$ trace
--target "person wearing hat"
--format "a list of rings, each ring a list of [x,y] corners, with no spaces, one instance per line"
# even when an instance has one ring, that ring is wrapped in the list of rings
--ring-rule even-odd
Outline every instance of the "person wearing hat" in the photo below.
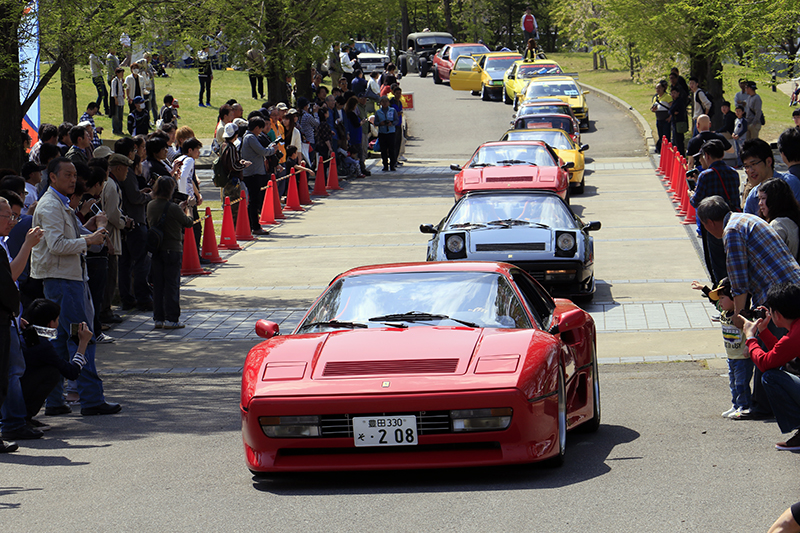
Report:
[[[239,202],[233,202],[240,198],[241,188],[242,173],[245,168],[250,166],[251,162],[242,159],[238,148],[235,142],[239,135],[239,127],[233,123],[229,123],[225,125],[223,136],[223,142],[221,146],[220,161],[229,180],[224,184],[222,192],[224,196],[230,198],[232,215],[237,221]],[[252,232],[257,235],[262,234],[268,234],[258,226]]]
[[[748,81],[745,90],[748,96],[746,107],[746,118],[748,125],[748,140],[758,139],[761,128],[765,121],[762,109],[762,100],[760,96],[756,94],[757,86],[756,82],[752,81]]]
[[[124,215],[121,185],[128,177],[128,170],[133,165],[133,161],[124,155],[115,153],[109,157],[109,179],[104,183],[100,199],[102,209],[108,220],[108,238],[110,242],[108,260],[108,275],[101,314],[107,316],[112,315],[112,301],[117,285],[119,259],[123,252],[122,239],[122,231],[132,226],[133,220]]]
[[[42,176],[42,171],[46,168],[31,161],[23,164],[21,171],[21,175],[25,180],[26,194],[24,198],[24,204],[21,213],[23,215],[29,214],[28,212],[37,201],[38,199],[37,185],[41,182]]]
[[[703,144],[699,152],[693,155],[700,163],[705,170],[699,174],[694,192],[690,200],[691,205],[696,208],[705,198],[713,196],[720,196],[724,198],[732,211],[740,211],[739,204],[739,176],[737,172],[722,161],[724,154],[723,145],[718,139],[712,139]],[[705,231],[701,230],[706,263],[711,279],[716,282],[727,276],[726,265],[726,258],[722,241]]]
[[[708,289],[696,281],[692,282],[692,288],[702,291],[717,308],[720,313],[720,322],[722,330],[723,342],[727,357],[729,381],[732,401],[731,408],[722,413],[721,417],[736,419],[746,416],[750,413],[751,401],[751,393],[750,384],[754,366],[744,342],[744,336],[742,330],[733,324],[734,304],[730,281],[727,277],[720,280],[713,290]]]
[[[145,101],[143,97],[138,96],[133,99],[134,110],[128,115],[127,124],[128,130],[131,136],[142,135],[147,135],[149,132],[149,116],[145,107]]]

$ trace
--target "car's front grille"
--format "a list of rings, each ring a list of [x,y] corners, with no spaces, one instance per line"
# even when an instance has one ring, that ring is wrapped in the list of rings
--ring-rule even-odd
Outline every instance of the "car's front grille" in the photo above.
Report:
[[[413,359],[358,361],[333,361],[326,363],[322,375],[324,377],[337,377],[367,375],[450,373],[455,373],[459,362],[459,358],[448,358],[446,359]]]
[[[379,64],[383,61],[379,58],[365,58],[363,59],[359,58],[359,62],[363,64],[373,64],[371,63]]]
[[[520,251],[541,251],[545,250],[545,243],[537,242],[539,243],[505,243],[483,244],[476,244],[476,252],[509,251],[515,250]]]
[[[428,435],[448,433],[452,431],[449,411],[422,411],[413,413],[388,413],[392,415],[412,414],[416,417],[418,434],[422,435]],[[358,414],[324,415],[320,416],[321,437],[343,437],[353,438],[353,433],[352,418],[366,416],[383,416],[388,414],[386,413],[374,413],[370,414]]]
[[[489,177],[485,178],[486,183],[501,182],[524,182],[533,181],[534,178],[531,176],[513,176],[509,177]]]

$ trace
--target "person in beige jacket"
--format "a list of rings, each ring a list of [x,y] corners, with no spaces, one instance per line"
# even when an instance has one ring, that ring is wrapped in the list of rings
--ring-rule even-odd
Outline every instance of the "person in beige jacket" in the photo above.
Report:
[[[122,203],[122,196],[120,184],[127,179],[129,169],[134,162],[122,154],[112,154],[109,158],[109,179],[105,183],[103,187],[100,200],[102,208],[108,219],[109,254],[108,259],[108,276],[105,289],[101,314],[101,320],[113,316],[111,305],[118,281],[118,266],[119,258],[122,254],[122,231],[131,226],[134,221],[123,214]]]
[[[50,186],[40,199],[33,217],[32,225],[43,229],[43,238],[31,251],[31,278],[43,280],[45,298],[58,303],[61,309],[57,338],[52,343],[58,354],[66,360],[71,360],[79,347],[71,338],[71,324],[94,324],[94,313],[85,264],[85,254],[89,246],[101,245],[107,240],[106,217],[100,214],[92,218],[85,227],[81,225],[69,203],[75,189],[77,174],[74,166],[67,158],[57,158],[51,162],[53,170],[49,175]],[[95,343],[90,343],[84,355],[87,361],[77,382],[81,405],[81,414],[85,416],[118,413],[121,409],[121,405],[107,403],[104,396],[103,384],[97,373],[95,358]],[[72,409],[64,402],[63,385],[60,381],[47,398],[45,414],[52,416],[70,413]]]

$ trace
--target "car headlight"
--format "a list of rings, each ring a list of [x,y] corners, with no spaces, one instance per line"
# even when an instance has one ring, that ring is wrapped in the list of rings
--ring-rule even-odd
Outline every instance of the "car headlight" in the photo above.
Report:
[[[493,83],[493,85],[498,86],[503,86],[504,82],[501,80],[494,80]]]
[[[453,253],[461,253],[464,249],[464,240],[462,236],[458,235],[451,235],[447,237],[446,246],[449,251]]]
[[[502,430],[509,427],[512,416],[512,408],[495,408],[493,409],[477,409],[451,410],[450,415],[454,432],[488,431],[497,430]]]
[[[282,438],[315,437],[320,436],[319,416],[283,416],[281,417],[259,417],[259,422],[265,435],[272,438]]]
[[[565,252],[571,250],[575,244],[575,240],[574,236],[570,233],[563,233],[558,237],[556,242],[557,246],[560,250]]]

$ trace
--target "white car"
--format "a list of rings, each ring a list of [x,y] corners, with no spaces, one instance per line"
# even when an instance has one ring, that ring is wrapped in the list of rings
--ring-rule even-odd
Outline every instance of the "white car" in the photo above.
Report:
[[[389,57],[388,55],[377,52],[374,45],[370,42],[364,41],[355,41],[355,48],[359,53],[357,58],[365,75],[367,75],[374,71],[383,71],[385,63],[389,62]]]

